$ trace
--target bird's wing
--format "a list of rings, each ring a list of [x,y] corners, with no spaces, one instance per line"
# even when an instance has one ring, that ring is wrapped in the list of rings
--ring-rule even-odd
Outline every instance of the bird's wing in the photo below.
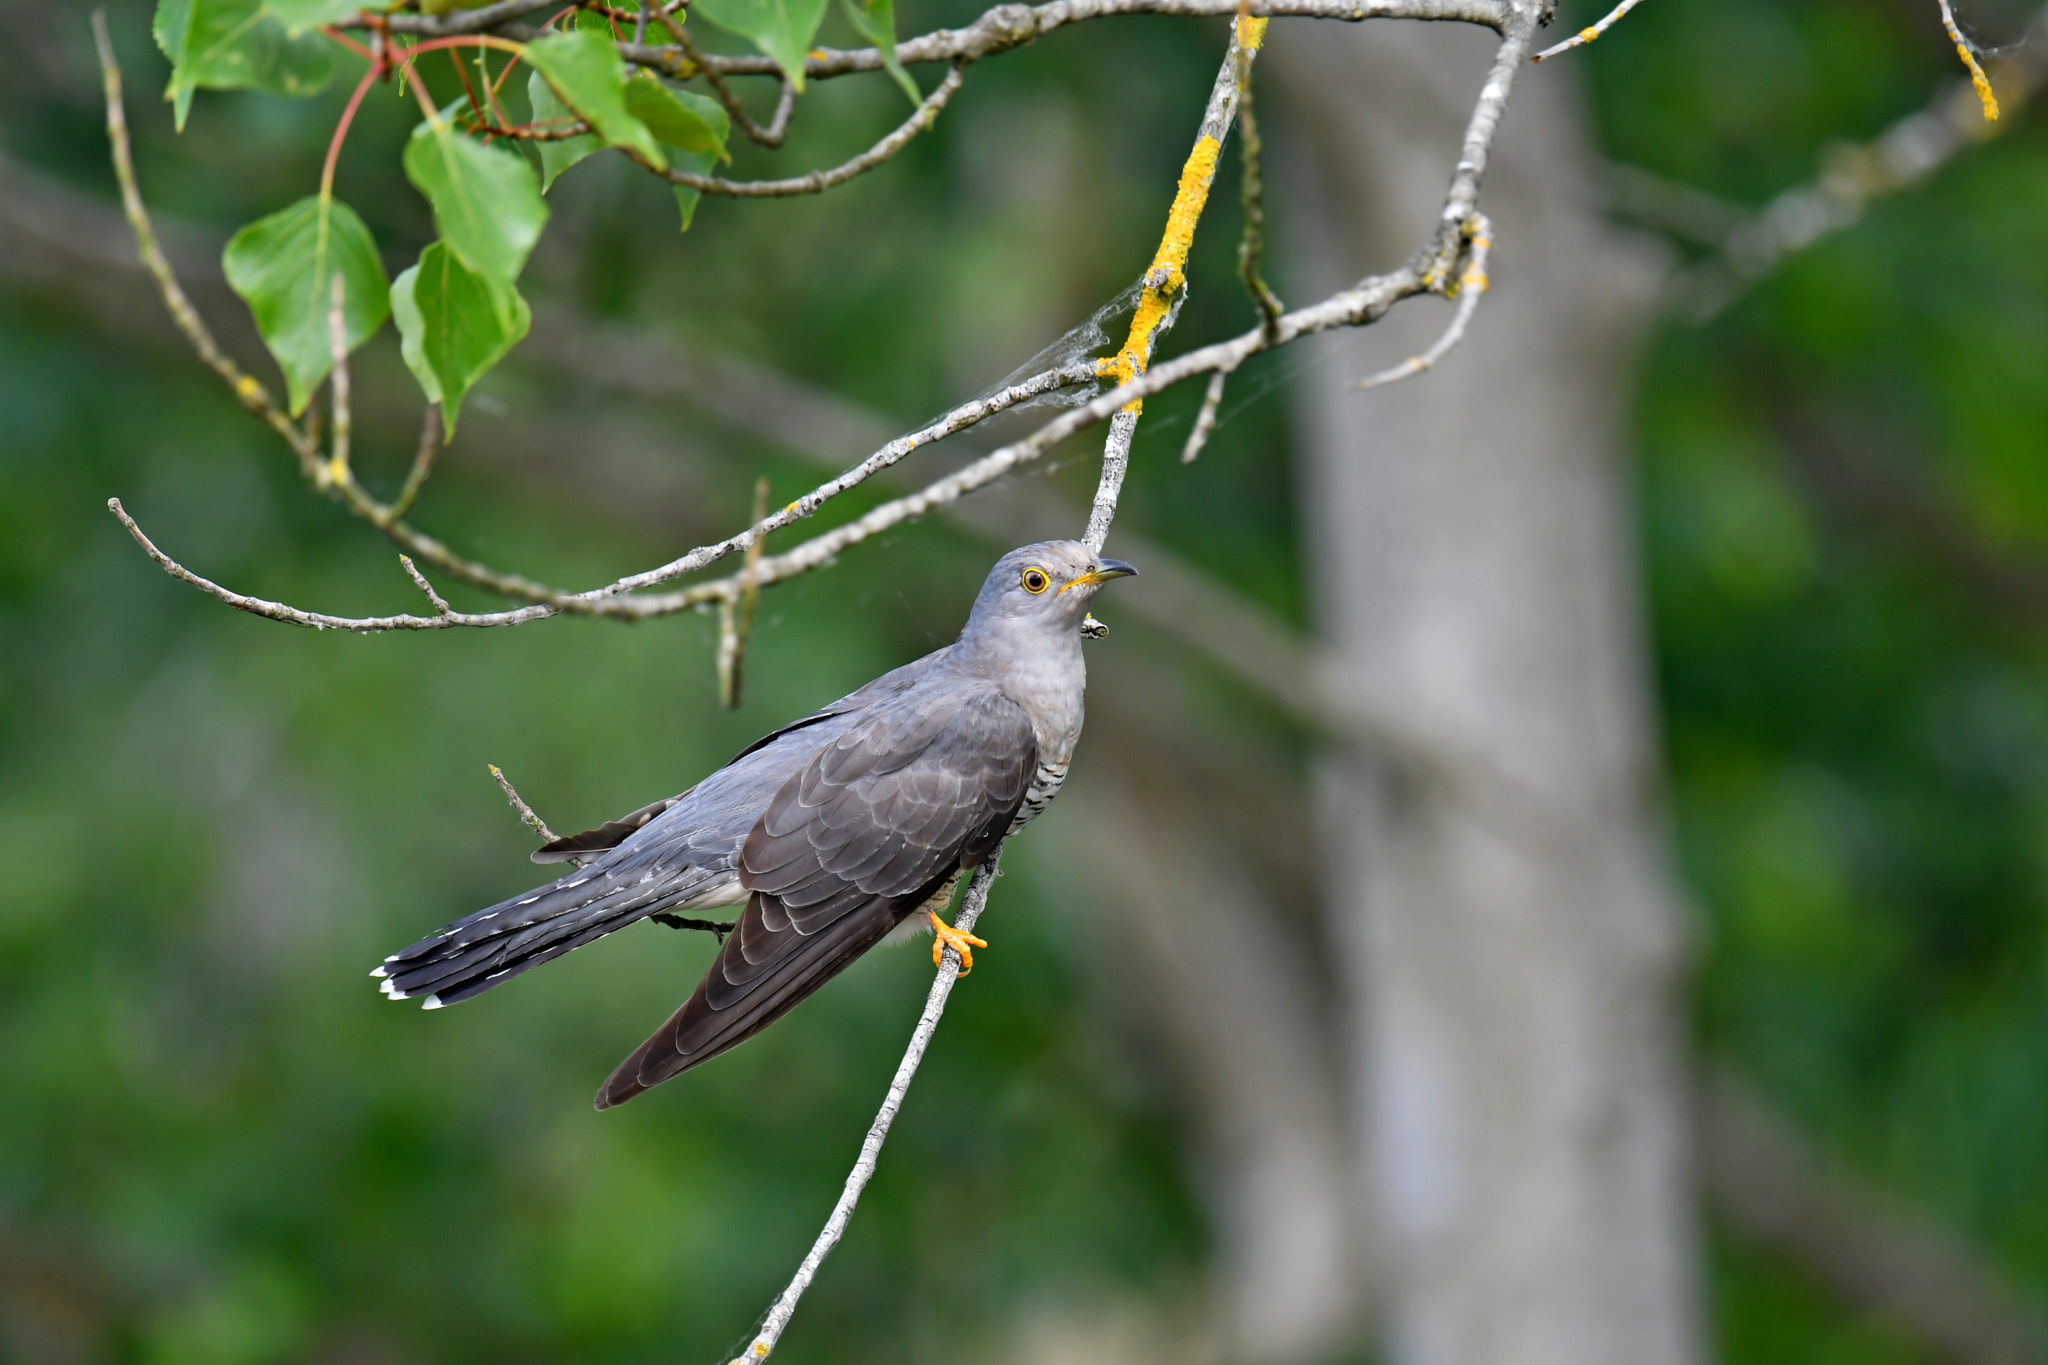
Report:
[[[950,645],[881,676],[839,700],[764,735],[735,755],[732,764],[743,760],[788,735],[856,711],[909,689],[950,650]],[[555,839],[530,855],[533,862],[540,864],[562,862],[600,853],[617,846],[690,795],[695,788],[655,802],[592,830]]]
[[[677,1013],[613,1073],[596,1100],[607,1109],[742,1042],[793,1007],[941,889],[962,869],[977,865],[998,844],[1022,803],[1037,761],[1033,728],[1023,710],[990,684],[914,693],[880,706],[821,751],[780,789],[743,844],[740,879],[750,894],[746,910],[696,991]]]

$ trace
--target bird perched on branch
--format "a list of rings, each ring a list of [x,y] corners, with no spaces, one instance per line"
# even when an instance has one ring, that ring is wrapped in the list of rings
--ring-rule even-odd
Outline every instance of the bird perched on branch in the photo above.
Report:
[[[922,916],[935,931],[934,963],[950,944],[970,971],[972,947],[987,947],[939,917],[961,878],[1046,806],[1064,780],[1083,721],[1082,623],[1101,584],[1138,571],[1070,540],[1029,545],[1003,556],[987,578],[958,640],[763,738],[689,790],[590,832],[556,840],[533,854],[535,861],[579,864],[559,880],[469,916],[387,959],[373,973],[393,999],[424,997],[428,1009],[466,1000],[520,973],[646,917],[745,904],[737,923],[690,999],[610,1076],[594,1102],[606,1110],[737,1045],[783,1015],[898,926]]]

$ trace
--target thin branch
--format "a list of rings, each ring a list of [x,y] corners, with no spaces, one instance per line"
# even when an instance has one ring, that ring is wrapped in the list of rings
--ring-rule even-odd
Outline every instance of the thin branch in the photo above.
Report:
[[[726,83],[721,72],[706,64],[706,57],[697,47],[684,26],[664,10],[660,14],[661,21],[691,65],[704,74],[714,96],[745,135],[760,146],[779,147],[785,139],[789,119],[794,110],[795,86],[786,76],[782,79],[776,111],[768,128],[764,129],[755,124],[742,102]],[[635,42],[645,42],[643,36]]]
[[[333,419],[330,455],[324,469],[325,479],[344,483],[350,476],[350,448],[353,424],[351,405],[351,388],[345,315],[345,279],[342,271],[336,270],[332,275],[331,300],[328,316],[332,366],[330,382],[330,397]]]
[[[1264,234],[1263,194],[1260,169],[1262,145],[1254,112],[1251,70],[1255,48],[1238,45],[1237,87],[1240,110],[1241,207],[1243,219],[1243,233],[1239,250],[1239,274],[1264,324],[1269,330],[1285,308],[1260,273]],[[1241,0],[1237,24],[1242,29],[1249,17],[1250,0]],[[1201,443],[1191,438],[1182,462],[1191,462]],[[1220,400],[1220,384],[1211,385]],[[1205,408],[1213,422],[1213,406]]]
[[[1474,212],[1470,221],[1470,253],[1456,290],[1458,305],[1450,325],[1438,340],[1427,351],[1400,364],[1358,381],[1355,388],[1367,390],[1414,376],[1430,369],[1461,341],[1483,295],[1489,287],[1488,264],[1491,246],[1491,226],[1485,215]]]
[[[1222,146],[1236,116],[1241,92],[1269,21],[1248,16],[1241,5],[1224,58],[1214,81],[1193,148],[1184,164],[1158,249],[1145,275],[1127,339],[1113,360],[1103,367],[1126,385],[1145,372],[1158,343],[1173,325],[1186,290],[1185,265],[1213,183]],[[1083,540],[1094,552],[1102,550],[1115,515],[1143,402],[1134,399],[1115,413],[1106,436],[1098,486]]]
[[[1938,0],[1942,23],[1958,54],[1969,73],[1973,90],[1978,97],[1985,122],[1995,122],[1999,117],[1999,106],[1991,84],[1970,45],[1965,39],[1955,20],[1949,0]]]
[[[1781,193],[1764,208],[1718,233],[1719,252],[1675,275],[1666,289],[1666,303],[1682,320],[1699,326],[1712,320],[1788,258],[1859,222],[1870,204],[1920,184],[1965,151],[2015,125],[2014,117],[1986,123],[1973,81],[1952,82],[1926,106],[1888,126],[1874,141],[1831,149],[1816,179]],[[2008,113],[2018,109],[2048,80],[2048,5],[2044,5],[2010,55],[1994,61],[1989,76]],[[1684,205],[1699,194],[1685,186],[1663,186],[1651,174],[1632,168],[1628,172],[1632,197],[1641,200],[1652,185],[1670,202]]]
[[[1191,464],[1196,460],[1212,433],[1217,419],[1217,415],[1230,372],[1219,369],[1212,374],[1194,424],[1180,457],[1181,464]]]
[[[558,837],[517,792],[497,765],[487,765],[488,770],[521,820],[545,843],[555,843]]]
[[[742,660],[745,646],[757,608],[759,592],[758,567],[766,539],[765,535],[756,538],[748,547],[738,589],[733,596],[721,599],[717,671],[721,704],[727,709],[738,709],[740,704]],[[770,481],[764,476],[757,480],[752,520],[757,524],[765,519]]]
[[[439,404],[429,402],[424,411],[421,431],[413,462],[399,494],[390,505],[391,515],[394,520],[402,519],[412,508],[432,471],[436,455],[442,440]]]
[[[1710,1076],[1697,1093],[1701,1175],[1717,1212],[1743,1236],[1787,1253],[1849,1304],[1903,1326],[1945,1358],[1963,1365],[2007,1365],[2048,1360],[2048,1317],[2037,1298],[2000,1266],[1941,1224],[1838,1167],[1729,1075]]]
[[[464,626],[517,624],[554,614],[552,608],[536,605],[512,611],[477,615],[452,611],[429,619],[407,615],[376,618],[349,618],[309,612],[285,604],[233,592],[185,568],[158,549],[115,497],[108,502],[109,509],[153,562],[174,579],[194,587],[236,609],[276,621],[316,629],[334,629],[362,633],[402,630],[423,630]]]
[[[927,1003],[838,1200],[824,1226],[790,1283],[774,1303],[749,1347],[732,1365],[755,1365],[769,1357],[824,1260],[841,1239],[865,1187],[874,1174],[883,1145],[937,1027],[959,973],[960,958],[949,944],[928,994]],[[952,926],[964,933],[972,930],[985,907],[1002,850],[999,846],[974,872]]]
[[[119,69],[115,61],[103,10],[94,10],[92,24],[102,72],[108,132],[114,169],[119,183],[124,210],[144,264],[155,281],[172,318],[202,361],[226,383],[241,403],[275,430],[296,454],[309,479],[315,479],[320,457],[316,445],[272,400],[264,385],[239,367],[219,346],[180,286],[158,242],[140,196],[133,167]]]
[[[1036,6],[1008,3],[991,7],[965,28],[935,31],[899,42],[896,55],[903,64],[971,61],[1019,47],[1067,25],[1113,16],[1147,14],[1221,18],[1236,13],[1239,0],[1052,0]],[[1469,23],[1506,33],[1516,12],[1509,0],[1256,0],[1251,13],[1260,17],[1309,17],[1351,22],[1382,18]],[[516,21],[556,0],[514,0],[474,11],[435,17],[396,13],[381,19],[391,32],[436,37],[491,31],[523,41],[540,35],[540,29]],[[680,79],[715,70],[721,74],[782,78],[780,65],[765,55],[703,54],[700,68],[679,47],[620,43],[622,58]],[[874,48],[842,50],[816,48],[806,57],[804,78],[818,80],[885,69],[880,51]]]
[[[941,84],[933,90],[902,124],[866,151],[836,167],[778,180],[736,181],[671,169],[654,171],[671,183],[707,193],[740,198],[785,197],[823,192],[851,180],[891,160],[918,135],[929,128],[962,85],[966,63],[956,64]],[[778,117],[778,126],[787,126],[786,108]]]
[[[415,585],[429,601],[439,615],[444,617],[452,614],[453,609],[432,586],[416,566],[409,556],[401,554],[399,558],[402,568]]]
[[[1591,43],[1606,33],[1610,28],[1639,4],[1642,0],[1621,0],[1620,4],[1592,26],[1582,29],[1571,38],[1533,55],[1529,59],[1532,63],[1539,62]]]

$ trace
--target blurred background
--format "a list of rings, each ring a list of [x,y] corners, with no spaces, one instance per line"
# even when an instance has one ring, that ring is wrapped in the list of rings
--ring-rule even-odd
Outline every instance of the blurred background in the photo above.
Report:
[[[2032,3],[1962,0],[2008,103],[1988,138],[1931,0],[1660,0],[1588,49],[1523,72],[1484,193],[1500,244],[1472,337],[1430,376],[1364,395],[1346,385],[1427,345],[1448,311],[1421,300],[1382,328],[1292,348],[1240,373],[1201,461],[1179,464],[1196,391],[1149,403],[1111,549],[1147,571],[1104,597],[1087,738],[1065,797],[1007,854],[976,975],[959,990],[865,1199],[782,1345],[791,1362],[1998,1362],[2048,1357],[2048,132],[2017,95],[2048,63]],[[364,638],[302,632],[235,613],[155,571],[103,509],[116,494],[174,557],[236,589],[345,615],[416,608],[388,544],[304,488],[290,459],[184,349],[135,259],[115,201],[85,9],[3,0],[0,191],[0,1359],[38,1365],[722,1360],[743,1343],[829,1210],[924,998],[927,953],[880,950],[748,1047],[615,1113],[591,1111],[594,1086],[689,990],[713,945],[646,924],[445,1014],[392,1007],[363,975],[387,951],[538,878],[485,765],[498,763],[557,830],[582,829],[684,787],[761,732],[949,639],[997,552],[1081,526],[1100,432],[952,517],[911,526],[764,597],[738,713],[718,709],[707,618]],[[889,166],[820,199],[704,204],[684,237],[665,189],[604,156],[565,176],[527,280],[535,333],[474,395],[417,519],[462,550],[557,583],[601,583],[743,523],[757,476],[781,499],[1009,372],[1132,279],[1148,260],[1225,40],[1225,23],[1151,17],[1080,24],[979,67],[937,127]],[[1493,38],[1440,25],[1278,23],[1258,77],[1275,285],[1294,303],[1405,257],[1432,224]],[[273,372],[217,263],[233,229],[310,191],[347,82],[310,101],[205,92],[174,136],[144,2],[110,3],[142,186],[197,303],[246,365]],[[337,181],[398,271],[433,233],[396,160],[410,103],[379,87],[354,130]],[[816,85],[783,154],[739,150],[742,175],[836,163],[903,117],[903,95],[879,76]],[[1174,350],[1242,330],[1234,140],[1199,239]],[[359,469],[388,492],[411,456],[418,401],[389,328],[357,362]],[[970,20],[972,0],[904,0],[902,33]],[[918,479],[966,456],[941,448],[906,467]],[[1560,35],[1606,9],[1565,0]]]

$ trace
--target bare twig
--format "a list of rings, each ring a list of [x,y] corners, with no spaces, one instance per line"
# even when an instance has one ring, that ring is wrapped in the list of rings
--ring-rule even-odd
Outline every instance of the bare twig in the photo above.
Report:
[[[825,1258],[841,1239],[865,1186],[874,1174],[883,1145],[940,1020],[959,974],[960,958],[949,944],[931,987],[923,1013],[834,1208],[789,1285],[777,1299],[749,1347],[732,1365],[755,1365],[770,1355]],[[985,907],[1001,853],[1000,846],[974,871],[952,926],[964,933],[971,931]]]
[[[330,455],[324,467],[324,478],[338,484],[350,479],[350,448],[353,424],[345,313],[345,278],[337,269],[332,275],[331,300],[328,316],[332,366],[330,382],[330,394],[333,418]]]
[[[1456,290],[1458,305],[1450,325],[1438,340],[1426,352],[1357,382],[1356,389],[1367,390],[1417,375],[1430,369],[1461,341],[1482,296],[1490,285],[1487,270],[1491,246],[1491,225],[1484,215],[1475,212],[1469,224],[1470,252]]]
[[[409,556],[401,554],[399,558],[402,568],[415,585],[429,601],[439,615],[444,616],[450,615],[453,609],[432,586],[419,570]]]
[[[1180,456],[1182,465],[1194,462],[1212,434],[1229,375],[1228,371],[1219,369],[1212,374],[1194,424]]]
[[[1054,0],[1035,6],[1007,3],[994,6],[964,28],[936,31],[898,42],[897,57],[904,63],[973,61],[1029,43],[1061,27],[1106,17],[1142,14],[1221,17],[1235,14],[1239,0]],[[1470,23],[1505,33],[1515,12],[1512,0],[1255,0],[1251,13],[1260,17],[1309,17],[1350,22],[1381,18]],[[525,6],[519,14],[503,14],[504,6],[436,17],[396,13],[383,19],[391,32],[431,37],[490,31],[516,39],[539,37],[539,31],[516,20],[554,0],[532,5]],[[703,54],[700,68],[678,47],[619,44],[623,59],[681,78],[715,70],[722,74],[782,78],[780,66],[768,56]],[[842,50],[815,47],[804,62],[805,79],[816,80],[885,69],[880,51],[874,48]]]
[[[521,820],[545,843],[554,843],[558,837],[517,792],[497,765],[487,765],[488,770]]]
[[[1639,4],[1642,0],[1621,0],[1620,4],[1593,25],[1581,30],[1571,38],[1530,56],[1530,62],[1539,62],[1593,42]]]
[[[1846,1302],[1902,1325],[1944,1357],[1961,1365],[2011,1365],[2048,1360],[2048,1313],[2012,1276],[1939,1224],[1833,1165],[1732,1077],[1717,1073],[1701,1087],[1698,1097],[1702,1178],[1717,1211],[1743,1236],[1787,1252]]]
[[[102,74],[111,154],[124,209],[144,264],[155,281],[176,324],[202,360],[227,384],[240,402],[281,436],[298,458],[309,479],[315,479],[320,459],[316,444],[272,400],[264,384],[244,371],[219,348],[206,324],[183,292],[158,242],[143,205],[133,167],[122,94],[121,76],[113,54],[103,10],[94,10],[92,21]]]
[[[704,75],[716,98],[746,137],[760,145],[778,148],[785,140],[789,120],[794,108],[795,86],[786,76],[782,79],[777,108],[768,128],[763,129],[752,120],[743,103],[726,83],[721,72],[709,65],[684,26],[663,9],[660,20],[691,65]],[[644,36],[636,38],[636,42],[644,42]]]
[[[1264,231],[1263,197],[1260,170],[1262,145],[1254,112],[1251,68],[1256,49],[1240,43],[1237,48],[1237,81],[1241,135],[1240,148],[1243,233],[1239,251],[1240,276],[1257,310],[1263,326],[1270,330],[1285,308],[1260,273]],[[1237,22],[1241,30],[1250,16],[1250,0],[1241,0]],[[1182,462],[1191,462],[1201,443],[1192,437]],[[1205,411],[1213,421],[1214,407],[1205,403]],[[1212,391],[1220,398],[1220,383],[1212,383]]]
[[[712,194],[738,198],[785,197],[823,192],[880,166],[901,152],[917,135],[929,128],[963,83],[965,62],[955,66],[904,122],[868,150],[838,166],[780,180],[736,181],[672,169],[655,172],[672,183]],[[777,117],[778,128],[787,124],[786,110]]]
[[[399,494],[389,506],[393,520],[402,519],[412,508],[431,473],[436,455],[442,439],[439,404],[429,402],[424,411],[421,431],[413,462]]]
[[[1921,183],[1955,157],[2017,123],[2011,116],[1991,124],[1983,118],[1980,98],[1972,81],[1950,84],[1925,107],[1893,123],[1873,141],[1831,149],[1817,179],[1781,193],[1762,210],[1715,233],[1720,251],[1674,276],[1666,290],[1666,302],[1681,319],[1698,326],[1718,316],[1756,282],[1792,256],[1857,223],[1871,203]],[[2008,113],[2018,110],[2048,79],[2048,5],[2044,5],[2011,55],[1994,60],[1988,77]],[[1631,197],[1641,201],[1654,190],[1660,198],[1681,206],[1698,201],[1698,192],[1683,186],[1665,186],[1649,173],[1632,168],[1627,172]]]
[[[744,648],[758,605],[758,567],[766,538],[763,534],[749,545],[736,593],[720,601],[720,630],[717,665],[721,703],[728,709],[737,709],[740,703],[741,673]],[[752,518],[756,524],[765,519],[769,487],[768,479],[764,476],[757,480]]]

